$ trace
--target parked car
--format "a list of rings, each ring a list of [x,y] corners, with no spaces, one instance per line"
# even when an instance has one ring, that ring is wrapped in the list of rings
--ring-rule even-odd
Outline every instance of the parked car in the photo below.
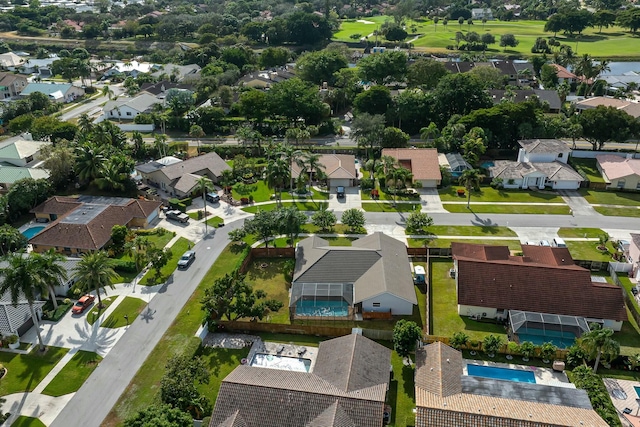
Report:
[[[177,264],[179,270],[180,269],[186,269],[194,262],[195,258],[195,251],[189,250],[182,255]]]
[[[545,240],[541,240],[540,242],[540,246],[544,246],[549,247],[551,246],[549,242],[550,241]]]
[[[345,197],[345,187],[341,186],[338,186],[336,190],[337,198],[340,199]]]
[[[189,216],[185,213],[184,213],[179,210],[167,210],[165,214],[167,219],[173,220],[176,221],[183,223],[187,223],[189,219]]]
[[[72,313],[75,314],[81,314],[87,308],[92,305],[95,300],[95,296],[93,295],[88,295],[88,294],[83,296],[76,302],[72,308]]]
[[[554,238],[552,242],[552,245],[555,247],[566,248],[567,246],[565,242],[562,238]]]
[[[535,241],[527,241],[526,240],[525,245],[537,246],[539,244]]]
[[[205,198],[208,202],[213,203],[218,203],[220,200],[220,196],[216,193],[212,192],[205,194]]]

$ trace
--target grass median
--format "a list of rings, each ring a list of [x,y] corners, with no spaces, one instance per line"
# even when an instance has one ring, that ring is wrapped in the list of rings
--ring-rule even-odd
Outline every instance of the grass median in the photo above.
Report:
[[[417,234],[432,234],[438,236],[482,236],[489,235],[499,237],[517,237],[517,235],[514,231],[507,227],[501,226],[457,226],[435,225],[427,227],[427,233],[414,233]]]
[[[106,319],[102,322],[101,327],[112,328],[117,328],[125,326],[132,323],[147,305],[147,302],[141,299],[133,297],[125,297],[125,298]],[[127,318],[124,317],[126,314]]]
[[[498,203],[485,205],[471,204],[471,208],[467,208],[466,204],[449,204],[443,203],[443,207],[449,212],[454,213],[472,213],[519,214],[533,214],[537,215],[541,214],[554,215],[570,215],[570,209],[568,205],[513,205],[505,203]]]
[[[0,363],[8,370],[7,374],[0,382],[0,396],[4,396],[9,394],[28,391],[32,391],[45,377],[69,350],[65,348],[49,346],[43,354],[34,346],[33,350],[28,354],[20,354],[0,352]]]
[[[103,357],[93,352],[79,350],[46,387],[43,392],[43,394],[56,397],[75,392],[78,390],[99,364]]]

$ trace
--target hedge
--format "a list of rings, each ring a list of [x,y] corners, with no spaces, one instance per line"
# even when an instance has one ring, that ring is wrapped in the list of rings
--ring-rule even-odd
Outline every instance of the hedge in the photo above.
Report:
[[[134,261],[126,260],[122,260],[116,259],[112,261],[112,266],[114,270],[124,272],[137,272],[136,266]]]
[[[573,382],[577,388],[584,389],[587,393],[594,410],[612,427],[622,427],[621,423],[602,378],[594,372],[590,367],[584,366],[579,366],[572,371],[567,373],[571,382]]]

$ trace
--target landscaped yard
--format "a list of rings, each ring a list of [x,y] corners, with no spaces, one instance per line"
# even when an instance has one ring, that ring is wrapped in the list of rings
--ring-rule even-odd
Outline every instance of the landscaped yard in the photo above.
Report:
[[[264,181],[258,181],[253,184],[242,184],[242,183],[234,185],[232,195],[234,199],[238,200],[252,196],[254,202],[262,202],[274,200],[275,192],[267,186]],[[311,188],[312,196],[305,199],[322,200],[329,200],[329,193],[316,190],[315,188]],[[290,194],[287,188],[281,193],[282,200],[289,200],[300,199],[300,196]]]
[[[367,212],[408,212],[417,211],[421,210],[421,205],[419,202],[413,203],[398,203],[394,205],[390,202],[367,202],[365,203],[361,203],[362,209]]]
[[[562,238],[598,238],[606,232],[598,228],[577,228],[563,227],[558,230],[558,236]]]
[[[156,270],[150,269],[139,282],[140,285],[151,286],[164,281],[174,272],[177,267],[178,260],[179,260],[183,253],[189,249],[191,245],[190,241],[182,237],[180,237],[171,247],[172,256],[164,267],[161,268],[159,281],[155,279]]]
[[[570,209],[568,205],[512,205],[504,203],[499,203],[483,205],[473,204],[472,202],[470,210],[467,208],[466,204],[451,204],[443,203],[443,207],[448,211],[452,213],[487,213],[510,214],[539,214],[562,215],[570,215]]]
[[[0,352],[0,363],[3,364],[8,371],[7,375],[0,382],[0,396],[4,396],[9,394],[28,391],[32,391],[44,378],[68,351],[68,349],[57,347],[49,346],[43,355],[34,345],[34,349],[28,354],[17,354],[5,352]]]
[[[579,189],[580,194],[584,196],[587,201],[592,204],[614,205],[633,206],[640,206],[640,193],[608,191],[599,191],[587,189]]]
[[[452,239],[435,239],[427,242],[429,247],[438,248],[447,248],[451,246],[451,242],[486,244],[500,246],[508,246],[510,250],[521,251],[521,242],[518,240],[489,240],[491,241],[480,239],[458,239],[454,238]],[[407,239],[409,247],[418,248],[423,248],[425,239],[416,239],[411,238]]]
[[[391,358],[391,362],[393,369],[393,377],[391,380],[387,394],[390,406],[392,407],[391,421],[390,425],[396,427],[415,426],[415,414],[412,412],[415,407],[415,395],[414,368],[409,366],[405,366],[401,357],[393,350]],[[385,342],[388,346],[391,347],[391,344]]]
[[[212,405],[215,403],[222,380],[238,366],[240,365],[242,359],[247,357],[251,347],[246,347],[242,349],[232,349],[203,347],[196,353],[204,359],[211,375],[208,384],[198,384],[197,387],[199,391],[211,401]],[[209,416],[212,414],[205,414]]]
[[[553,192],[547,191],[514,190],[496,189],[489,187],[481,187],[480,191],[475,191],[472,193],[471,202],[496,202],[529,203],[564,203],[562,197]],[[445,203],[448,201],[467,201],[467,196],[459,196],[457,193],[458,188],[466,191],[462,186],[451,186],[438,190],[441,200]]]
[[[596,248],[599,244],[599,242],[593,241],[565,241],[573,259],[581,260],[600,261],[606,262],[607,261],[612,261],[611,253],[614,253],[615,251],[611,242],[606,245],[610,253],[601,251]]]
[[[103,358],[94,352],[79,350],[72,358],[54,378],[44,390],[43,394],[54,396],[60,396],[77,391],[91,374]]]
[[[24,416],[20,416],[12,423],[11,427],[46,427],[44,423],[42,423],[39,419],[31,417]]]
[[[119,328],[127,325],[127,319],[123,316],[128,315],[128,324],[131,324],[143,310],[147,304],[147,302],[141,299],[127,296],[101,324],[101,327],[112,328]]]
[[[208,218],[206,222],[208,226],[214,227],[218,227],[220,224],[224,223],[224,219],[218,216],[213,216],[215,217]]]
[[[313,201],[308,199],[304,202],[283,202],[282,205],[284,207],[288,207],[295,206],[298,210],[303,211],[315,211],[324,209],[328,208],[328,202]],[[268,204],[262,205],[255,205],[242,208],[243,211],[250,213],[255,213],[259,210],[266,211],[270,211],[279,208],[276,202]]]
[[[98,302],[97,297],[94,303],[94,305],[90,311],[85,311],[86,314],[82,314],[86,317],[88,323],[91,325],[99,318],[100,314],[107,310],[110,305],[117,299],[117,296],[110,296],[112,297],[102,298],[102,303],[103,307],[101,308],[98,307]]]
[[[569,160],[569,164],[577,171],[587,177],[590,182],[599,183],[605,183],[601,173],[597,170],[597,163],[596,159],[592,159],[571,157]]]
[[[324,233],[329,234],[353,234],[349,227],[343,224],[336,224],[330,231],[324,232],[318,227],[310,223],[308,223],[303,225],[302,229],[304,233],[315,234],[320,234]],[[366,230],[361,230],[362,234],[366,234]]]
[[[144,231],[138,233],[138,235],[146,239],[154,246],[158,248],[164,248],[175,235],[175,232],[170,232],[162,228],[155,229],[152,233]],[[121,283],[128,283],[132,282],[138,273],[134,271],[124,271],[116,270],[119,276],[112,280],[112,284]],[[132,259],[127,253],[123,253],[115,257],[115,259],[126,261],[132,261]]]
[[[455,280],[449,277],[449,271],[453,264],[451,260],[432,259],[430,271],[431,282],[430,299],[430,322],[432,335],[451,338],[455,332],[463,331],[473,340],[481,340],[488,334],[500,335],[506,342],[506,331],[504,326],[486,322],[479,322],[457,314],[457,300]]]
[[[507,227],[501,226],[453,226],[435,225],[427,228],[427,233],[439,236],[480,236],[489,235],[499,237],[517,237],[517,235],[514,231]]]
[[[264,258],[257,258],[252,260],[246,275],[246,282],[252,285],[254,289],[265,291],[268,299],[275,299],[283,303],[283,307],[276,313],[269,314],[271,323],[276,323],[289,324],[289,313],[288,309],[289,303],[289,298],[287,282],[292,278],[285,278],[285,271],[288,264],[289,270],[293,272],[294,259]]]
[[[68,303],[64,303],[65,299],[61,299],[57,298],[56,299],[58,306],[54,311],[52,300],[48,298],[42,310],[44,314],[42,319],[56,322],[59,320],[70,310],[74,303],[70,299]]]

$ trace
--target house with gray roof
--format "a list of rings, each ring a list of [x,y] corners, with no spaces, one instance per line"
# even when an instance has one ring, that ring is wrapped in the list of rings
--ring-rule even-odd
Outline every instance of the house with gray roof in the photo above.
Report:
[[[493,166],[488,167],[489,177],[502,179],[504,188],[533,188],[543,189],[547,187],[554,189],[569,189],[574,190],[579,188],[584,179],[580,174],[567,164],[570,152],[569,145],[562,140],[552,139],[532,139],[517,141],[521,147],[516,161],[501,160],[493,162]]]
[[[548,106],[548,111],[551,113],[559,113],[562,107],[562,103],[556,90],[527,89],[519,90],[510,90],[512,91],[494,89],[488,91],[494,105],[506,101],[510,101],[514,103],[519,103],[527,101],[537,97],[539,101]]]
[[[133,98],[120,98],[116,100],[108,101],[103,108],[103,119],[117,119],[134,120],[137,115],[151,111],[152,107],[156,104],[162,103],[163,101],[155,96],[147,93],[143,93]]]
[[[389,386],[391,353],[389,349],[356,333],[321,342],[314,368],[309,372],[288,371],[247,365],[240,365],[222,381],[209,427],[326,427],[331,426],[382,427],[386,395]]]
[[[377,232],[354,241],[351,247],[341,246],[330,246],[327,240],[314,236],[303,240],[297,244],[295,255],[296,261],[293,278],[289,308],[292,316],[318,317],[323,318],[352,316],[354,313],[385,312],[395,315],[411,315],[417,302],[407,251],[405,244],[381,232]]]
[[[47,83],[34,83],[30,83],[21,91],[20,96],[25,97],[32,93],[39,92],[45,94],[52,102],[59,103],[66,103],[71,102],[84,95],[85,93],[84,89],[73,85],[69,83],[57,83],[53,82]]]
[[[200,177],[205,176],[209,178],[213,183],[217,183],[222,175],[223,170],[232,170],[223,159],[215,152],[211,152],[182,161],[154,161],[136,166],[136,170],[141,176],[143,182],[153,187],[158,188],[173,197],[185,197],[199,190],[197,187],[197,182]]]

